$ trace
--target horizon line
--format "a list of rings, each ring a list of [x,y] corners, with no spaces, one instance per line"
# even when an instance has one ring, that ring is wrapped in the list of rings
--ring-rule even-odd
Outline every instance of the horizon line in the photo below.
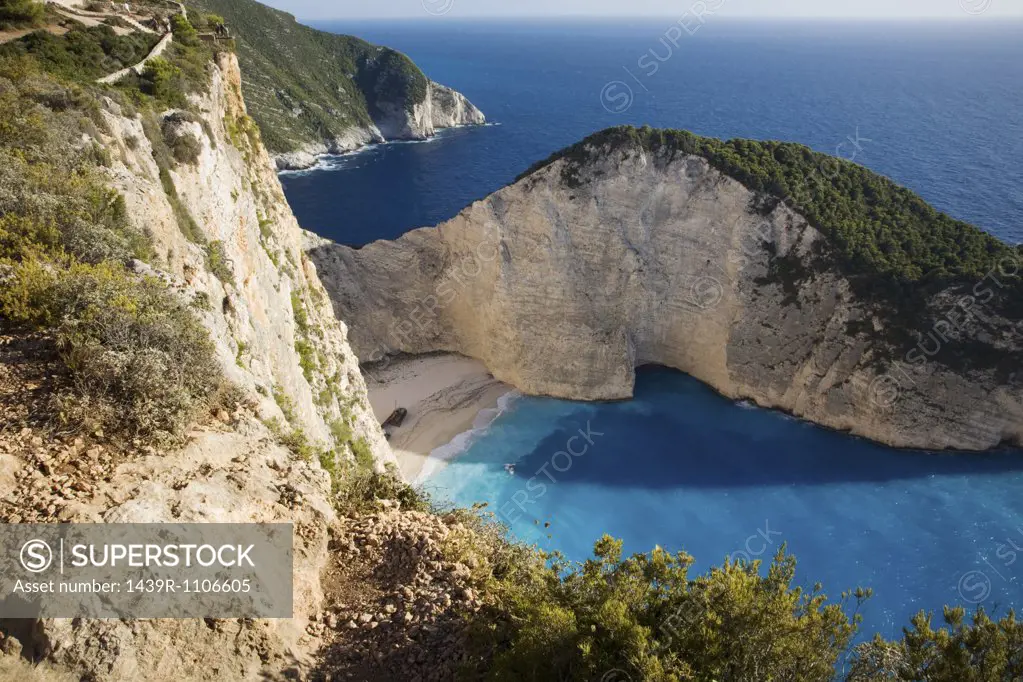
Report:
[[[395,16],[315,17],[294,15],[298,21],[357,21],[361,20],[382,21],[409,21],[438,22],[438,18],[447,21],[509,20],[519,20],[542,21],[572,19],[577,20],[613,20],[632,19],[677,21],[680,15],[664,15],[644,14],[636,15],[614,14],[575,14],[569,13],[553,15],[478,15],[441,17],[424,14]],[[828,21],[849,21],[883,23],[902,23],[910,21],[918,21],[952,23],[990,23],[996,21],[1023,21],[1023,14],[989,16],[979,15],[949,16],[945,15],[871,17],[867,16],[798,15],[788,16],[766,15],[739,15],[715,17],[714,22],[739,21]]]

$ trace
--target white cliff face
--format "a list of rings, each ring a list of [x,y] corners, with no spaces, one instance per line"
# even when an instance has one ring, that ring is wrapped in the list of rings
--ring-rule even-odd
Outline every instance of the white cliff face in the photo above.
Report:
[[[423,140],[433,136],[440,129],[472,125],[482,125],[486,123],[486,116],[462,94],[432,81],[427,82],[427,95],[423,102],[414,106],[411,112],[406,109],[403,103],[377,104],[380,111],[375,124],[369,128],[355,128],[347,130],[341,137],[331,141],[312,143],[295,152],[274,156],[278,170],[296,170],[314,166],[318,155],[345,153],[369,144],[394,140]]]
[[[412,231],[395,242],[377,242],[356,250],[324,243],[310,250],[340,316],[350,323],[352,346],[364,362],[395,352],[455,351],[483,360],[496,377],[528,393],[589,400],[631,397],[636,366],[656,363],[681,369],[729,397],[781,409],[820,424],[899,447],[938,449],[984,449],[1023,439],[1023,376],[996,379],[987,372],[956,370],[940,362],[879,364],[881,352],[874,333],[884,324],[857,300],[846,279],[832,271],[811,268],[822,234],[782,204],[765,217],[751,210],[755,198],[749,190],[696,156],[667,160],[643,152],[610,152],[585,170],[585,179],[565,180],[562,159],[477,203],[440,226]],[[1023,348],[1020,333],[1004,325],[999,348]]]
[[[482,125],[486,123],[486,116],[462,94],[452,89],[431,80],[428,88],[429,120],[434,129],[439,129],[471,125]]]
[[[114,186],[124,194],[132,220],[153,233],[157,247],[157,267],[185,297],[198,301],[196,310],[212,333],[226,376],[257,400],[263,416],[285,419],[273,392],[294,403],[294,421],[315,441],[331,444],[329,422],[342,417],[342,404],[351,395],[356,402],[351,416],[382,462],[391,456],[365,400],[365,386],[347,342],[345,325],[334,317],[314,267],[301,249],[302,233],[286,201],[271,162],[245,114],[235,57],[226,54],[213,74],[212,96],[199,101],[202,121],[180,125],[202,145],[197,164],[177,163],[170,173],[176,193],[207,244],[218,244],[233,283],[221,281],[208,265],[207,247],[187,238],[162,183],[141,120],[112,115],[108,117],[115,136],[106,146],[122,151],[113,168]],[[315,350],[311,367],[303,368],[297,348],[307,344]]]
[[[372,413],[358,364],[310,260],[302,253],[302,234],[286,202],[271,162],[245,112],[235,56],[222,54],[214,71],[210,95],[198,100],[199,121],[173,123],[173,135],[190,134],[201,142],[196,164],[178,163],[169,174],[182,208],[191,216],[199,234],[187,239],[163,184],[141,118],[124,116],[112,102],[106,101],[111,183],[124,194],[131,220],[153,232],[157,255],[153,266],[138,264],[138,271],[160,277],[192,304],[210,332],[226,376],[241,389],[249,406],[189,434],[185,446],[165,449],[119,465],[108,480],[97,480],[91,501],[69,505],[60,519],[81,522],[258,522],[295,524],[295,617],[281,620],[159,621],[42,620],[31,642],[38,653],[94,679],[266,679],[265,674],[305,662],[318,643],[305,632],[310,618],[322,609],[321,574],[327,562],[330,527],[336,520],[331,501],[331,480],[317,462],[303,459],[279,444],[264,421],[276,419],[287,429],[300,429],[311,442],[340,448],[342,454],[352,454],[332,437],[331,423],[347,421],[356,437],[365,440],[380,466],[394,458]],[[214,268],[201,241],[216,246],[218,266]]]

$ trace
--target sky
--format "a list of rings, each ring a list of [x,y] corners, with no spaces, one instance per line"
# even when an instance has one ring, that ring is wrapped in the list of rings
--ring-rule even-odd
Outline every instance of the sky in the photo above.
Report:
[[[438,20],[445,18],[593,16],[661,16],[682,17],[688,10],[723,17],[750,17],[784,19],[810,17],[831,18],[885,19],[938,18],[968,21],[1004,18],[1023,18],[1023,0],[261,0],[267,4],[287,11],[302,19],[410,18]]]

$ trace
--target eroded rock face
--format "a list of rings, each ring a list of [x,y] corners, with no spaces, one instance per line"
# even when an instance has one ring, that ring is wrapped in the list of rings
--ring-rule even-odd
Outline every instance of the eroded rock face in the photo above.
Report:
[[[328,142],[318,142],[309,144],[297,151],[274,156],[275,164],[279,170],[297,170],[314,166],[318,155],[329,154],[339,154],[355,150],[369,144],[395,140],[423,140],[433,136],[440,129],[471,125],[481,125],[486,123],[486,116],[461,93],[433,81],[427,81],[427,97],[423,102],[414,106],[411,112],[407,110],[403,102],[378,103],[379,112],[374,125],[367,128],[349,128],[343,135]]]
[[[1019,374],[955,367],[879,341],[886,323],[858,299],[846,278],[819,263],[823,236],[784,204],[761,216],[752,192],[697,157],[663,158],[644,152],[610,151],[580,173],[564,171],[564,158],[475,204],[447,223],[410,232],[397,241],[374,243],[356,250],[322,241],[309,249],[340,316],[349,323],[353,349],[364,363],[394,352],[456,351],[483,360],[496,377],[528,393],[589,400],[631,397],[635,366],[660,363],[689,373],[732,399],[744,399],[894,446],[933,449],[988,449],[1023,437],[1023,378]],[[957,341],[978,341],[1002,354],[1023,349],[1023,340],[1013,321],[974,315],[943,333]],[[937,321],[958,298],[950,292],[933,300],[927,315]]]
[[[462,94],[441,84],[431,81],[429,85],[430,119],[434,128],[438,129],[470,125],[481,125],[487,122],[485,115]]]
[[[394,459],[372,412],[357,362],[311,262],[301,250],[302,234],[286,202],[273,165],[245,113],[235,56],[222,54],[212,74],[211,94],[196,101],[198,119],[177,113],[162,132],[159,122],[147,132],[140,117],[126,117],[112,101],[104,101],[111,182],[124,196],[130,219],[153,234],[157,254],[151,264],[135,263],[138,273],[163,279],[192,306],[210,332],[224,373],[244,394],[241,407],[188,434],[185,446],[165,447],[139,443],[125,451],[26,430],[15,440],[0,438],[0,457],[14,475],[0,478],[0,521],[148,523],[173,522],[239,522],[294,523],[295,530],[294,618],[276,620],[138,620],[45,619],[18,637],[38,657],[44,657],[90,680],[207,680],[282,679],[286,670],[300,670],[321,643],[306,631],[310,618],[322,609],[321,573],[327,564],[330,529],[335,522],[330,478],[317,461],[286,449],[266,422],[276,419],[283,430],[301,430],[310,441],[351,456],[349,446],[335,441],[331,424],[346,420],[356,438],[364,438],[379,465]],[[153,154],[153,135],[198,139],[198,158],[174,164],[163,180]],[[183,211],[191,217],[191,228],[182,223]],[[170,180],[178,206],[165,185]]]
[[[213,73],[212,94],[196,102],[202,120],[175,124],[175,135],[187,130],[202,145],[196,163],[177,163],[169,173],[176,195],[201,234],[187,236],[163,185],[141,118],[122,117],[115,109],[106,116],[112,134],[105,146],[113,151],[112,184],[124,195],[132,221],[153,233],[156,244],[157,263],[139,269],[157,272],[190,301],[211,333],[227,377],[258,401],[263,417],[287,419],[279,403],[290,403],[296,424],[315,440],[330,443],[330,422],[342,417],[342,403],[355,400],[349,414],[354,421],[356,435],[366,438],[380,461],[392,457],[369,407],[364,382],[346,339],[346,326],[335,318],[313,264],[302,252],[302,233],[288,205],[273,166],[251,123],[246,124],[237,62],[233,55],[223,55]],[[222,251],[223,269],[215,273],[209,264],[209,244]],[[301,367],[303,343],[312,349],[308,370]],[[220,279],[226,272],[230,281]]]
[[[486,122],[485,115],[460,93],[432,81],[427,81],[427,94],[423,102],[414,106],[411,112],[406,110],[403,103],[396,103],[389,105],[377,104],[383,114],[375,121],[386,140],[406,140],[425,139],[434,135],[438,129],[468,125],[480,125]]]

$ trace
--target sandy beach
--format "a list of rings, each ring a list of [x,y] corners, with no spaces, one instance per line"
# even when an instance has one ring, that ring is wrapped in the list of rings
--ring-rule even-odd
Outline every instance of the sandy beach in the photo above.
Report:
[[[391,447],[397,457],[403,479],[415,483],[432,451],[451,442],[458,434],[471,430],[478,415],[483,410],[496,408],[501,397],[514,389],[510,386],[494,379],[482,362],[453,353],[439,353],[427,355],[396,358],[384,366],[364,368],[371,405],[378,420],[382,423],[396,407],[405,407],[409,413],[401,427],[389,427]]]

